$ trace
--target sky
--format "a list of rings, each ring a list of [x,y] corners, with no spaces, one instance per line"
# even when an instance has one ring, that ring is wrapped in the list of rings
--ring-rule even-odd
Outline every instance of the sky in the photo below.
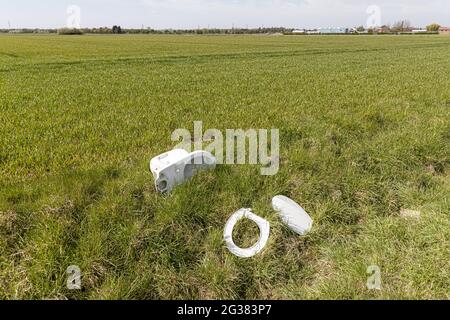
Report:
[[[298,28],[337,27],[350,27],[368,24],[375,16],[381,24],[392,24],[397,21],[407,19],[415,26],[422,27],[434,22],[450,27],[450,0],[39,0],[0,0],[0,28],[58,28],[79,23],[80,27],[87,27],[120,25],[125,28],[146,28],[163,29],[202,28],[261,27],[280,26]]]

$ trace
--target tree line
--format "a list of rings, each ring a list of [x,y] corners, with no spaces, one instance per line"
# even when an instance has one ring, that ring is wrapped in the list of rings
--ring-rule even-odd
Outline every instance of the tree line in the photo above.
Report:
[[[118,25],[114,25],[113,27],[85,28],[76,29],[74,28],[48,29],[0,29],[0,33],[44,33],[68,35],[93,34],[193,34],[244,34],[292,34],[295,28],[273,27],[247,28],[233,28],[229,29],[217,28],[179,29],[169,29],[159,30],[150,28],[132,29],[125,29]],[[375,28],[368,28],[361,26],[352,29],[359,33],[366,33],[370,34],[379,33],[408,33],[415,29],[408,20],[403,20],[390,25],[385,25]],[[425,28],[429,33],[438,32],[440,25],[436,23],[432,23]]]
[[[416,29],[419,29],[415,27],[414,27],[409,20],[401,20],[391,25],[389,24],[383,25],[379,27],[375,28],[366,28],[363,26],[358,27],[357,30],[359,32],[363,32],[365,31],[370,33],[371,32],[394,33],[411,32]],[[436,23],[432,23],[426,27],[426,31],[429,32],[438,32],[441,26],[440,25]]]

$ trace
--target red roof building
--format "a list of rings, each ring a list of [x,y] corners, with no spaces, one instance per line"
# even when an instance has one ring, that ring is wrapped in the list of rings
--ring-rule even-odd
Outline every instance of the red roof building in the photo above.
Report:
[[[450,35],[450,27],[440,27],[439,30],[439,34]]]

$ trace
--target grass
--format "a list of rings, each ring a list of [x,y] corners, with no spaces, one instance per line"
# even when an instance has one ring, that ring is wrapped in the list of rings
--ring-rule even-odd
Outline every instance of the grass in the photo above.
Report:
[[[408,37],[332,37],[204,36],[6,36],[0,38],[0,299],[352,299],[450,299],[450,251],[450,125],[450,37],[438,36]],[[259,176],[259,166],[219,166],[216,171],[204,173],[165,197],[155,192],[147,161],[174,146],[169,137],[176,128],[192,129],[194,120],[202,120],[205,128],[227,129],[280,128],[281,171],[274,177]],[[264,252],[246,261],[230,255],[222,240],[223,226],[230,215],[241,207],[249,207],[271,222],[271,236]],[[301,238],[285,229],[270,207],[271,198],[278,194],[288,195],[304,206],[315,221],[313,232]],[[66,268],[77,264],[82,270],[82,291],[71,291],[66,288]],[[377,265],[381,268],[382,290],[367,290],[368,266]],[[249,245],[254,241],[255,226],[243,223],[237,231],[238,244]],[[406,218],[399,213],[403,209],[420,211],[420,218]]]

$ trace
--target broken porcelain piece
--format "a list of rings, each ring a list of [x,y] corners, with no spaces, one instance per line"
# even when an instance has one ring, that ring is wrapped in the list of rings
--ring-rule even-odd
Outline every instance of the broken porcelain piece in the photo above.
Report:
[[[268,221],[252,213],[251,209],[241,209],[230,217],[226,224],[224,231],[224,238],[228,248],[230,252],[239,257],[244,258],[248,258],[252,257],[262,251],[262,250],[266,245],[269,237],[270,231],[270,225]],[[240,248],[236,246],[233,240],[232,235],[233,230],[238,221],[243,218],[246,218],[253,221],[258,225],[260,232],[260,236],[258,242],[253,246],[249,248],[245,249]]]
[[[290,198],[283,196],[277,196],[273,198],[272,203],[273,209],[279,213],[284,224],[285,224],[293,231],[300,235],[304,235],[310,231],[312,227],[313,221],[310,216],[306,213],[304,209]]]
[[[192,177],[199,171],[214,168],[216,164],[216,159],[211,153],[204,151],[197,151],[190,153],[182,149],[175,149],[152,159],[150,163],[150,169],[155,179],[155,185],[157,190],[162,193],[168,193],[176,186],[182,183]]]

